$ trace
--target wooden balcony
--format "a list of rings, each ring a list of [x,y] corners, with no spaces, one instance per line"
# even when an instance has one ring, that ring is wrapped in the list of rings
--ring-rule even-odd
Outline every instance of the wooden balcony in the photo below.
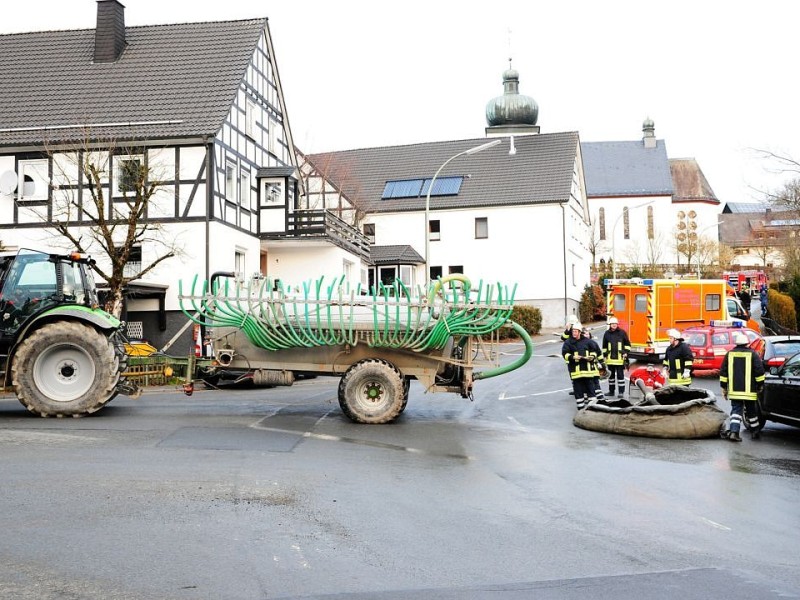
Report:
[[[314,210],[295,210],[287,215],[286,231],[281,233],[264,233],[259,236],[263,239],[285,240],[290,239],[324,239],[365,259],[369,259],[370,253],[370,241],[361,231],[339,218],[331,210],[316,209]]]

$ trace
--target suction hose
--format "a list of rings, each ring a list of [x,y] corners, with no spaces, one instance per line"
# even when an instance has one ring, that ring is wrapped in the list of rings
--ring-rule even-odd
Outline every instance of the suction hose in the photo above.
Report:
[[[472,380],[478,380],[485,379],[501,375],[517,369],[526,363],[532,355],[533,351],[533,343],[529,335],[525,329],[513,321],[508,321],[512,328],[522,339],[525,345],[525,351],[523,355],[512,363],[497,368],[475,373]]]

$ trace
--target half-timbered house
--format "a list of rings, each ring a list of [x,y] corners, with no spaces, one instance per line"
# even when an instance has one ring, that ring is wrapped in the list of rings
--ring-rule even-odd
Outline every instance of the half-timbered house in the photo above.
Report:
[[[147,337],[157,347],[173,337],[186,320],[178,310],[178,281],[191,282],[195,274],[204,280],[216,271],[234,271],[246,277],[256,273],[291,283],[318,275],[360,277],[369,256],[367,238],[330,210],[309,208],[305,202],[288,117],[267,19],[125,27],[124,6],[116,0],[98,0],[96,29],[0,35],[0,221],[0,240],[5,247],[64,250],[66,240],[47,227],[56,219],[67,220],[71,231],[87,240],[90,230],[86,207],[92,187],[76,166],[83,153],[95,153],[106,166],[101,179],[109,217],[114,215],[110,205],[124,203],[129,167],[144,168],[158,189],[149,201],[144,218],[159,225],[159,235],[146,236],[131,254],[131,270],[150,263],[166,248],[177,250],[177,256],[161,263],[141,279],[126,285],[126,315],[131,337]],[[66,213],[58,209],[66,205],[79,208]]]

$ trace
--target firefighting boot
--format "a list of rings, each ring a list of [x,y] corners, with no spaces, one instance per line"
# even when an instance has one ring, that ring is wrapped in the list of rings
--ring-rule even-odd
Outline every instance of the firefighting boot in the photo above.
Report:
[[[731,431],[729,436],[728,439],[732,442],[741,442],[742,440],[738,431]]]
[[[760,429],[756,428],[755,428],[751,430],[751,439],[755,440],[760,439]]]

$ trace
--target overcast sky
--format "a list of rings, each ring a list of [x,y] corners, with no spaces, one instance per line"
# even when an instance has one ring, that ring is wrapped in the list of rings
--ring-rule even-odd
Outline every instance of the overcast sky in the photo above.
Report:
[[[502,93],[502,75],[511,56],[520,76],[520,92],[537,100],[541,132],[578,131],[582,141],[640,140],[643,119],[652,118],[671,158],[695,157],[721,202],[759,201],[792,175],[775,173],[777,165],[760,157],[756,150],[766,150],[800,159],[796,71],[799,60],[796,29],[800,20],[800,3],[795,0],[728,1],[678,0],[516,0],[488,3],[437,0],[373,1],[340,0],[270,1],[124,0],[126,24],[133,25],[268,17],[295,142],[305,153],[484,136],[486,102]],[[3,4],[0,33],[95,27],[95,0],[30,0]]]

